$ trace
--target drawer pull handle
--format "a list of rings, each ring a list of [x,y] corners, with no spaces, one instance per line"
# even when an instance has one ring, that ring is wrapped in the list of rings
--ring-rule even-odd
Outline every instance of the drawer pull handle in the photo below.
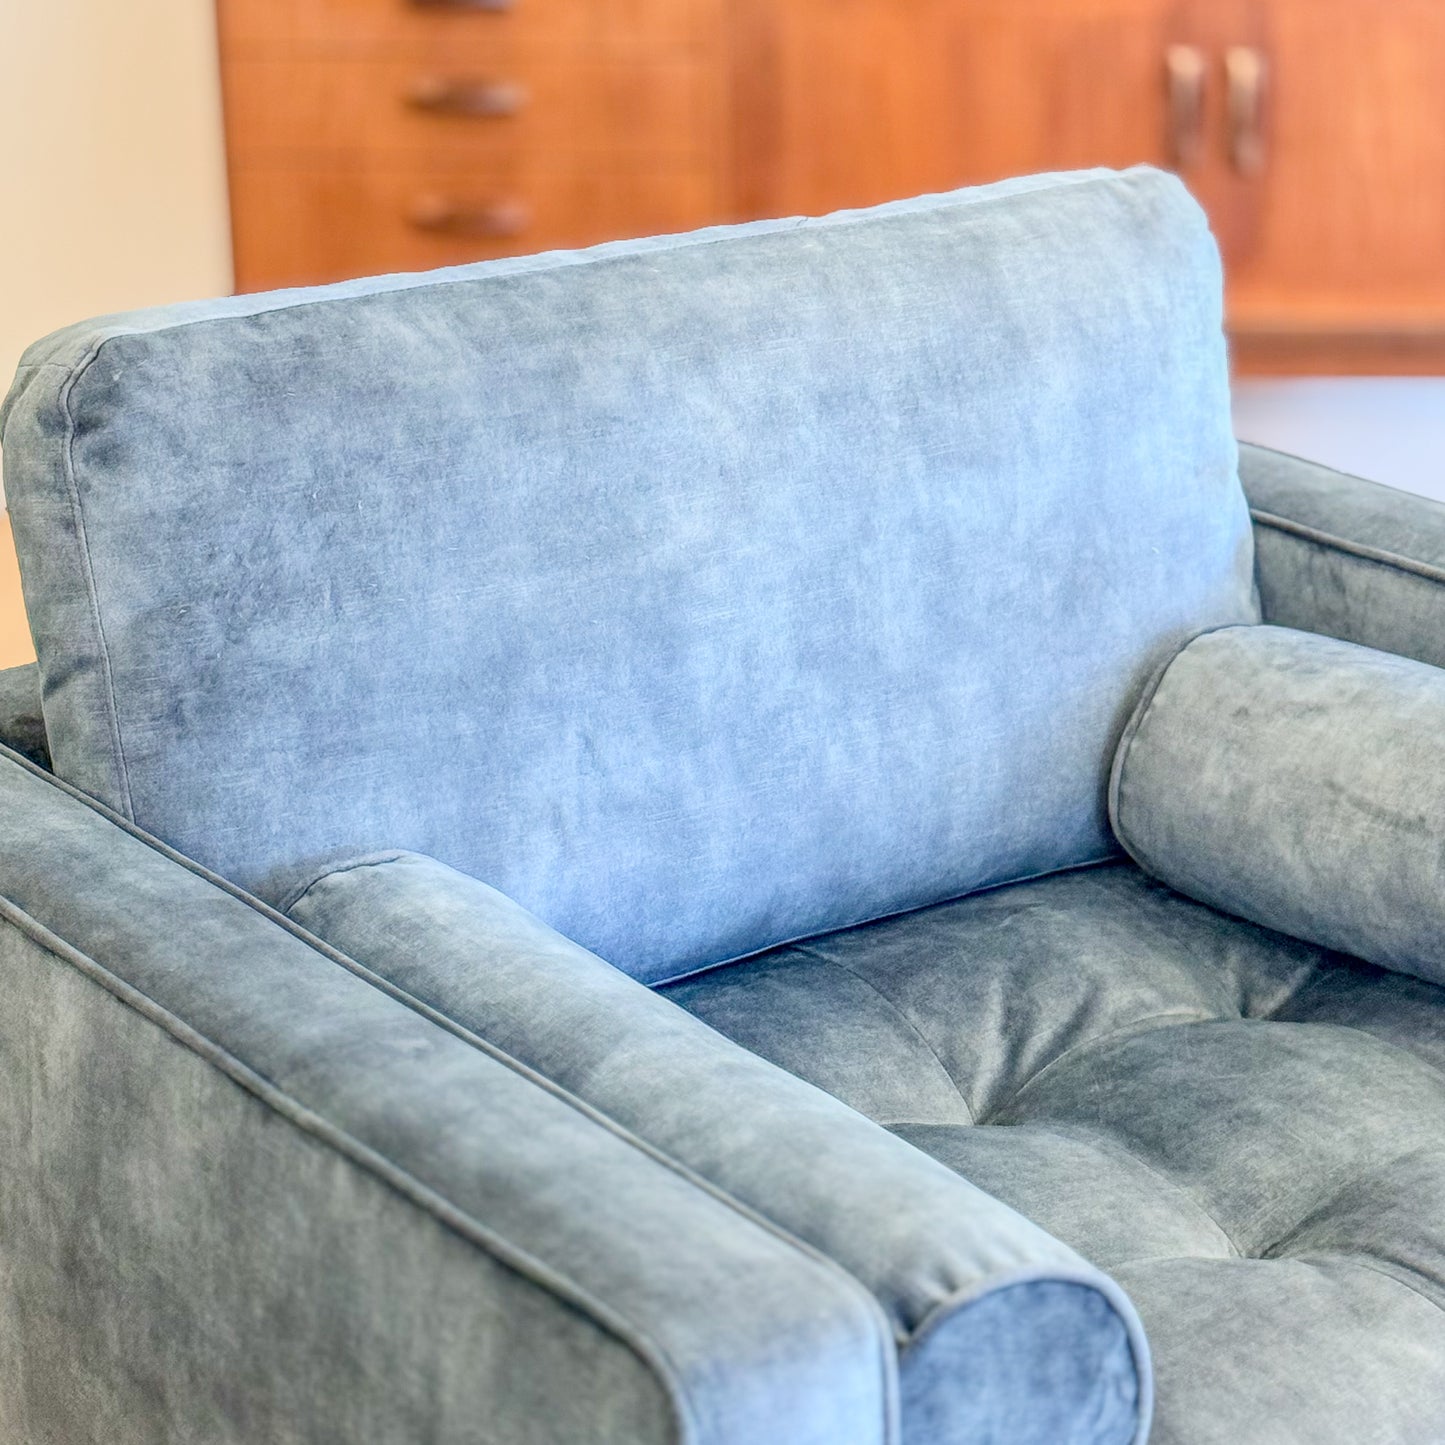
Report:
[[[1206,64],[1202,53],[1195,45],[1173,44],[1166,50],[1166,67],[1168,83],[1168,146],[1172,165],[1179,171],[1186,170],[1197,161],[1202,150]]]
[[[409,0],[410,6],[415,9],[438,11],[505,11],[512,8],[514,0]]]
[[[507,238],[519,235],[526,229],[530,219],[528,208],[521,201],[509,199],[477,203],[460,201],[441,195],[419,196],[408,209],[407,218],[412,226],[423,231],[454,236],[486,238]]]
[[[1225,56],[1230,157],[1236,172],[1245,177],[1256,175],[1263,169],[1265,161],[1264,117],[1264,95],[1267,67],[1264,55],[1253,47],[1237,46],[1227,49]]]
[[[433,75],[424,75],[417,78],[408,86],[405,96],[407,105],[434,114],[475,118],[505,117],[514,115],[525,105],[526,93],[523,87],[512,82],[472,80]]]

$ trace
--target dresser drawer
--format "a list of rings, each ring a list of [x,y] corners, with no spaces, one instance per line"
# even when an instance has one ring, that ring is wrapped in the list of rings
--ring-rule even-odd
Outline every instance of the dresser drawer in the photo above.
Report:
[[[231,178],[238,291],[327,282],[359,275],[430,268],[629,236],[682,231],[723,219],[725,204],[719,177],[702,167],[612,164],[545,167],[508,156],[470,167],[391,167],[323,154],[279,162],[233,165]]]
[[[718,0],[481,0],[217,0],[221,52],[231,59],[243,56],[382,56],[473,61],[548,50],[625,52],[640,49],[655,51],[715,46],[723,7]]]
[[[249,165],[317,148],[369,154],[378,164],[449,164],[520,150],[536,156],[649,156],[659,163],[678,163],[715,153],[721,142],[715,131],[721,81],[715,69],[686,53],[668,57],[542,57],[525,64],[445,62],[431,65],[418,59],[238,58],[224,62],[225,94],[233,163]]]

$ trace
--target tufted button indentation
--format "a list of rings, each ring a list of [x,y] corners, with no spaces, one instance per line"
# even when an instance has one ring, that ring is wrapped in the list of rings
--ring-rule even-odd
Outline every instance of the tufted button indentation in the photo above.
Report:
[[[1445,1307],[1445,1147],[1433,1146],[1404,1153],[1382,1168],[1369,1170],[1349,1180],[1263,1253],[1270,1258],[1318,1258],[1334,1255],[1389,1274]]]
[[[1168,1022],[1232,1019],[1279,1009],[1332,955],[1196,905],[1123,863],[1085,869],[991,891],[780,950],[669,986],[666,994],[753,1050],[817,1082],[876,1119],[945,1122],[989,1118],[1031,1079],[1074,1050],[1102,1038]],[[945,1074],[963,1102],[949,1109],[936,1087]],[[910,1090],[925,1096],[926,1108],[908,1107]]]

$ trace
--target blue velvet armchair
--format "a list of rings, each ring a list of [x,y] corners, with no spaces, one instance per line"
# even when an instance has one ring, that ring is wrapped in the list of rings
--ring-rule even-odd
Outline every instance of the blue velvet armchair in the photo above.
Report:
[[[0,1438],[15,1445],[965,1445],[1445,1441],[1445,508],[1232,440],[1218,257],[1201,214],[1175,179],[1145,169],[1039,177],[866,211],[102,318],[35,344],[1,413],[6,483],[39,665],[0,678],[0,1160]]]

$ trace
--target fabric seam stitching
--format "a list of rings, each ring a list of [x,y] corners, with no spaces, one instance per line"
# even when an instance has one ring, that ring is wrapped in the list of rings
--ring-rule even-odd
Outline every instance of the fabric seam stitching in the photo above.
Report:
[[[402,861],[403,855],[402,850],[391,850],[367,854],[328,865],[296,885],[281,898],[276,905],[278,912],[289,917],[292,909],[300,905],[314,888],[328,879],[367,867],[376,866]]]
[[[1192,635],[1162,662],[1143,690],[1116,746],[1107,784],[1106,808],[1111,831],[1122,849],[1141,869],[1152,877],[1161,877],[1125,834],[1122,815],[1124,774],[1128,759],[1138,735],[1154,709],[1166,677],[1174,665],[1187,650],[1203,638],[1224,632],[1266,625],[1262,623],[1229,623],[1206,629]]]
[[[1096,1276],[1077,1269],[1054,1269],[1047,1272],[1032,1268],[1013,1271],[996,1281],[955,1291],[935,1305],[917,1328],[904,1353],[909,1353],[945,1323],[955,1312],[1003,1290],[1036,1283],[1057,1283],[1089,1289],[1103,1298],[1124,1330],[1134,1365],[1136,1430],[1132,1439],[1137,1444],[1143,1441],[1153,1408],[1153,1377],[1146,1336],[1135,1310],[1121,1308],[1121,1301],[1128,1301],[1128,1295],[1113,1277],[1101,1271]]]
[[[1119,852],[1112,852],[1101,856],[1019,877],[992,882],[948,897],[828,927],[820,931],[802,934],[740,954],[697,966],[646,984],[654,991],[660,991],[707,976],[715,971],[750,963],[769,956],[805,946],[852,930],[872,927],[933,909],[946,907],[973,898],[1018,885],[1035,882],[1080,870],[1116,864],[1122,861]]]
[[[83,505],[73,454],[76,424],[72,403],[74,388],[99,355],[103,340],[96,343],[83,360],[66,379],[59,398],[65,421],[66,432],[62,455],[64,473],[92,623],[102,672],[103,702],[115,755],[114,763],[121,813],[133,820],[134,810],[125,752],[120,729],[112,666],[102,620],[92,558],[89,550]]]
[[[1278,458],[1289,464],[1288,470],[1318,471],[1362,485],[1371,490],[1378,490],[1414,502],[1428,502],[1432,508],[1439,505],[1434,499],[1423,497],[1420,493],[1368,478],[1267,444],[1236,439],[1241,461],[1252,454],[1259,453]],[[1253,469],[1241,467],[1241,472]]]
[[[974,1108],[965,1095],[957,1079],[945,1063],[933,1044],[899,1004],[871,979],[835,958],[818,952],[816,948],[808,944],[794,945],[792,951],[826,964],[855,979],[871,990],[914,1035],[924,1046],[954,1090],[967,1113],[970,1127],[976,1123]]]
[[[1154,1032],[1162,1028],[1185,1023],[1208,1023],[1220,1021],[1218,1016],[1194,1010],[1171,1010],[1148,1016],[1117,1027],[1097,1036],[1075,1043],[1051,1059],[1009,1094],[1005,1100],[983,1114],[977,1122],[979,1126],[990,1127],[998,1115],[1013,1105],[1042,1078],[1078,1053],[1122,1039]]]

